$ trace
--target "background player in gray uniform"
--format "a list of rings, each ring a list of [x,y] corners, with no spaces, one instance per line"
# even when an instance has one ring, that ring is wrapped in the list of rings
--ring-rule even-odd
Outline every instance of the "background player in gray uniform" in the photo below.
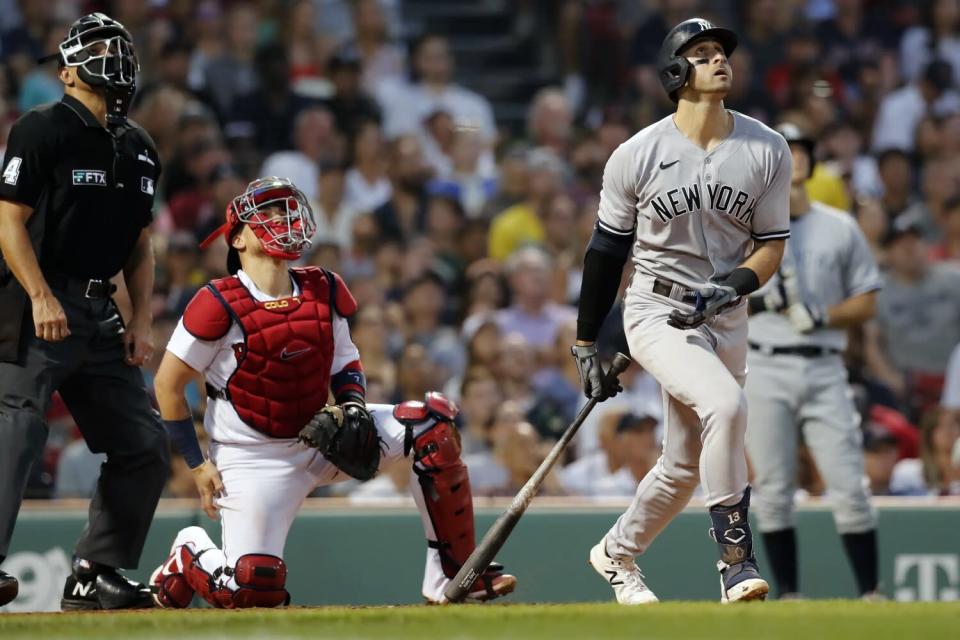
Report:
[[[745,389],[750,406],[746,444],[754,472],[756,516],[780,597],[798,592],[794,499],[796,487],[798,441],[802,435],[824,480],[833,507],[834,519],[863,595],[877,591],[876,522],[863,481],[864,469],[861,434],[841,355],[847,345],[847,328],[861,324],[874,315],[876,292],[881,286],[880,275],[870,250],[854,218],[843,212],[809,201],[805,184],[813,169],[813,143],[792,123],[777,127],[789,143],[794,161],[790,201],[790,237],[779,272],[761,289],[750,297],[748,378]]]
[[[662,457],[639,485],[633,503],[590,553],[590,563],[612,586],[620,604],[655,602],[656,598],[645,585],[634,561],[687,503],[698,483],[702,483],[712,523],[711,531],[720,546],[721,601],[763,599],[769,589],[757,569],[747,517],[749,493],[744,445],[746,402],[741,388],[746,374],[747,308],[741,297],[752,293],[778,269],[788,231],[788,199],[791,170],[789,149],[783,137],[752,118],[724,109],[723,99],[730,89],[732,77],[728,57],[738,43],[734,33],[694,18],[677,25],[665,38],[658,63],[662,85],[678,105],[676,113],[642,130],[614,151],[605,168],[598,220],[585,257],[575,352],[586,395],[603,399],[617,390],[601,387],[595,342],[599,326],[615,299],[622,268],[632,248],[635,269],[624,301],[624,326],[632,357],[658,380],[663,390],[665,432]]]

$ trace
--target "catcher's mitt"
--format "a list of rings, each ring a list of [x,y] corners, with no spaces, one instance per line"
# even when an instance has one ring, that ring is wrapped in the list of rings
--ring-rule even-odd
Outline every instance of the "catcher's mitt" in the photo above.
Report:
[[[350,402],[342,406],[332,405],[322,408],[299,433],[298,439],[309,446],[318,449],[324,457],[338,468],[354,478],[363,481],[368,480],[376,475],[380,460],[380,441],[374,419],[364,405]]]

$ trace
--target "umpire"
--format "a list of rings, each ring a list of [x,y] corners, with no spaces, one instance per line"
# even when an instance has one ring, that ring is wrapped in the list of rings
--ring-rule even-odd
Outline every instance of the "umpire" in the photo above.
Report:
[[[155,271],[148,230],[160,164],[154,143],[144,130],[126,118],[138,65],[130,35],[121,24],[97,12],[77,20],[51,59],[58,58],[65,95],[62,101],[28,111],[11,128],[0,180],[0,439],[0,562],[5,558],[32,464],[40,457],[49,431],[43,416],[55,391],[59,391],[92,451],[107,453],[89,509],[89,521],[77,545],[61,603],[64,609],[134,608],[151,606],[150,591],[118,574],[117,568],[136,568],[168,470],[168,447],[164,429],[151,405],[139,367],[152,352],[150,301]],[[131,317],[125,325],[112,298],[111,277],[122,271],[134,307]],[[0,572],[0,606],[17,595],[16,578]]]

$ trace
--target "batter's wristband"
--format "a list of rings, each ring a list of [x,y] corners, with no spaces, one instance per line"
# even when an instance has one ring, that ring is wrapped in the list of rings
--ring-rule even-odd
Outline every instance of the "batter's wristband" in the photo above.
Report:
[[[731,272],[723,281],[723,285],[731,287],[741,296],[746,296],[760,288],[759,278],[753,270],[747,267],[738,267]]]
[[[204,457],[199,445],[193,421],[190,417],[178,420],[163,420],[170,439],[177,450],[183,457],[189,468],[193,469],[203,464]]]

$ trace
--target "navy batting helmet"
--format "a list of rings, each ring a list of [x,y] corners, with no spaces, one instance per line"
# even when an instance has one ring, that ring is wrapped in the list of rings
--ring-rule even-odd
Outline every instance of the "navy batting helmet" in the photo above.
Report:
[[[691,65],[688,60],[678,55],[683,49],[700,40],[711,39],[718,41],[723,48],[725,54],[728,58],[737,47],[738,39],[733,31],[715,26],[710,22],[701,18],[693,18],[678,24],[668,33],[661,46],[657,62],[659,77],[664,88],[674,102],[678,101],[677,91],[688,81]]]
[[[789,144],[799,144],[804,148],[809,158],[809,173],[808,177],[812,176],[815,163],[815,159],[814,152],[816,144],[814,140],[808,136],[795,124],[788,122],[784,122],[776,125],[776,131],[782,135]]]

